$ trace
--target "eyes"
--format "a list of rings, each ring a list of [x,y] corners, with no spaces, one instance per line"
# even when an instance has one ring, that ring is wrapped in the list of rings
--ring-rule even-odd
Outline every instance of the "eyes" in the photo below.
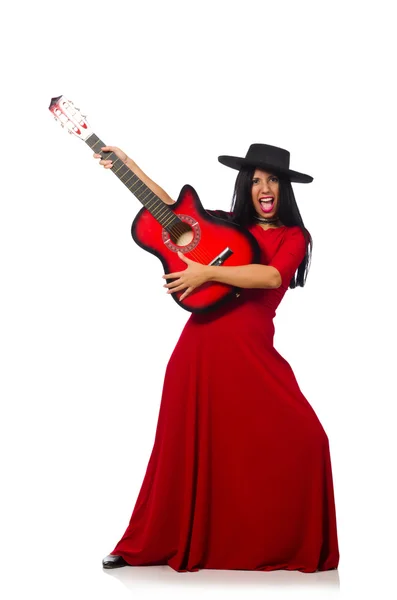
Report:
[[[276,182],[280,181],[279,180],[277,176],[271,176],[270,179]],[[253,178],[252,182],[253,184],[257,184],[260,180],[259,178]]]

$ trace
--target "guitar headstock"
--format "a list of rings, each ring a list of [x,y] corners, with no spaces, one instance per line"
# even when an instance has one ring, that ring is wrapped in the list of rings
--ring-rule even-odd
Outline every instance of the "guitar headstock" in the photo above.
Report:
[[[86,115],[82,115],[79,109],[75,107],[73,103],[64,96],[60,96],[52,99],[48,110],[53,114],[55,119],[60,123],[62,127],[66,127],[69,133],[75,135],[85,141],[93,132],[86,120]]]

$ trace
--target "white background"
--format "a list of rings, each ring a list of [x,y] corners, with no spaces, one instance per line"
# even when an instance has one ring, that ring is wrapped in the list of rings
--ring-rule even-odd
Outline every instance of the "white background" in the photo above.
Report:
[[[355,599],[365,591],[389,598],[394,593],[395,541],[395,424],[390,413],[395,406],[395,240],[396,96],[394,91],[396,42],[391,2],[227,1],[197,2],[97,1],[77,4],[36,1],[8,3],[1,18],[1,249],[1,584],[4,598],[134,598],[156,593],[163,597],[232,596],[339,594]],[[98,166],[88,146],[58,127],[48,110],[51,97],[64,94],[84,111],[95,133],[107,143],[122,147],[148,175],[176,199],[185,182],[194,186],[206,208],[229,209],[236,172],[218,163],[218,154],[244,156],[251,142],[278,145],[291,151],[291,168],[314,176],[313,184],[293,184],[301,215],[314,240],[312,264],[305,287],[288,291],[277,313],[275,347],[291,364],[303,392],[321,420],[330,440],[341,557],[338,571],[313,574],[215,571],[179,574],[166,566],[102,571],[101,561],[125,531],[143,478],[154,439],[166,363],[188,316],[163,290],[161,262],[134,244],[129,226],[141,205],[111,173]]]

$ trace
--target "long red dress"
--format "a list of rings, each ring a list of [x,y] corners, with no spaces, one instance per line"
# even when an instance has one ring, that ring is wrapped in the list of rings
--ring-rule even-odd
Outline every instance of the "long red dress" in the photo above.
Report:
[[[111,554],[122,556],[128,564],[136,566],[166,564],[178,572],[206,569],[233,569],[266,571],[281,569],[313,572],[338,568],[339,557],[333,484],[328,437],[313,409],[301,391],[290,365],[273,346],[275,311],[288,288],[289,282],[304,257],[306,240],[298,226],[263,229],[259,224],[248,228],[259,242],[262,251],[261,262],[276,267],[282,276],[282,286],[276,289],[244,289],[240,297],[214,312],[190,315],[167,365],[154,443],[144,479],[127,529]]]

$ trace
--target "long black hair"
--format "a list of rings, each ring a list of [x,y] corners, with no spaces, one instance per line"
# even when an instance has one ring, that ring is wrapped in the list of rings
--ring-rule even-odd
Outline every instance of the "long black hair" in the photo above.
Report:
[[[290,289],[299,286],[303,287],[305,284],[311,261],[313,242],[312,238],[309,232],[305,227],[297,204],[290,180],[275,171],[274,174],[279,180],[279,201],[277,214],[282,224],[288,227],[295,226],[299,226],[304,234],[306,242],[306,252],[304,258],[300,264],[289,285]],[[236,223],[244,227],[251,225],[255,222],[254,217],[256,213],[252,200],[252,182],[256,167],[242,167],[239,171],[236,179],[231,206],[231,220]]]

